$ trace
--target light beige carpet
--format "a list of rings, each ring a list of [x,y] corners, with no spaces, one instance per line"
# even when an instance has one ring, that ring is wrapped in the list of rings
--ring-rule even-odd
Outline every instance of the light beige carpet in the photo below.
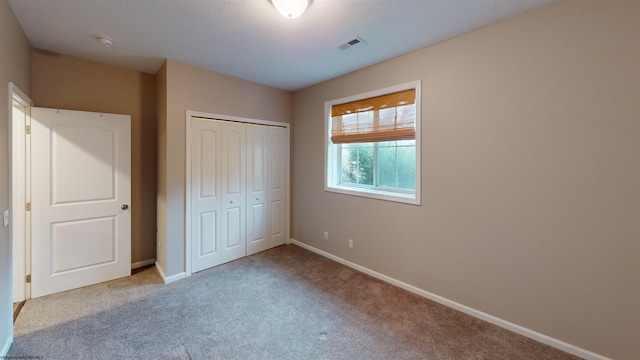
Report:
[[[15,341],[7,355],[40,357],[47,359],[576,359],[571,355],[443,306],[353,270],[294,245],[287,245],[201,272],[183,280],[164,285],[153,267],[131,277],[27,301],[15,324]]]

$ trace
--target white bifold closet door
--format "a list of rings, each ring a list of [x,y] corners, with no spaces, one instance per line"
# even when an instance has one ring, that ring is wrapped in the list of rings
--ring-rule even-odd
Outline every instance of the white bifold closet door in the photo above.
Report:
[[[191,118],[191,243],[192,273],[271,248],[285,243],[286,215],[286,186],[288,139],[284,128],[196,118]]]
[[[220,154],[221,170],[220,176],[221,190],[221,224],[220,228],[221,252],[221,263],[228,262],[246,256],[246,240],[245,230],[246,224],[245,147],[245,130],[243,124],[224,121],[221,125],[221,150]]]
[[[285,128],[247,124],[247,256],[285,243],[286,209],[285,203],[286,193],[285,189],[286,179],[285,164],[287,160],[286,147],[286,132]]]

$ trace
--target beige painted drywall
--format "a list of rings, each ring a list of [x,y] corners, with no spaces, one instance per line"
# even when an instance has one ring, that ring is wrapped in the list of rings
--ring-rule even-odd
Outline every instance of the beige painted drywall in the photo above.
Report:
[[[294,93],[292,207],[292,237],[309,245],[462,304],[592,352],[617,359],[637,359],[640,346],[640,1],[581,1],[556,2],[523,15]],[[413,80],[422,81],[422,206],[415,206],[323,192],[324,102]],[[347,238],[354,239],[354,249],[347,249]],[[329,241],[322,240],[323,231],[329,231]],[[369,39],[369,46],[375,46],[375,39]]]
[[[42,107],[123,114],[131,115],[132,197],[130,206],[132,219],[132,263],[139,262],[155,258],[156,220],[157,129],[155,77],[154,75],[112,66],[74,57],[36,50],[32,51],[32,99],[37,107]]]
[[[9,105],[8,83],[12,82],[26,94],[30,96],[31,90],[31,46],[15,16],[6,0],[0,0],[0,152],[0,215],[10,207],[10,191],[9,176],[10,172],[9,133]],[[12,320],[12,285],[11,276],[12,270],[10,232],[9,226],[4,228],[0,222],[0,352],[7,350],[13,335]]]
[[[158,168],[157,179],[156,199],[157,205],[157,244],[161,244],[156,250],[156,261],[158,266],[162,269],[166,269],[166,251],[161,250],[166,248],[166,219],[167,214],[166,207],[166,184],[167,176],[166,172],[167,164],[167,83],[167,64],[166,60],[156,74],[156,87],[157,95],[156,99],[158,120],[157,118],[157,164]]]
[[[166,132],[166,139],[160,133],[158,138],[167,143],[159,146],[161,153],[157,157],[165,163],[159,165],[159,177],[158,203],[163,202],[166,216],[158,219],[158,238],[161,243],[160,251],[165,252],[166,260],[165,264],[159,263],[167,277],[177,275],[185,272],[185,238],[184,234],[185,194],[185,154],[186,140],[185,136],[186,126],[185,118],[187,110],[290,123],[291,116],[291,93],[278,89],[222,74],[206,70],[168,59],[166,63],[166,124],[160,125],[159,129]]]

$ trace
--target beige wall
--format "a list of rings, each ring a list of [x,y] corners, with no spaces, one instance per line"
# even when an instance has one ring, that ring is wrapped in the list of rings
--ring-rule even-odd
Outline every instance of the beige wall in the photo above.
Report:
[[[10,208],[10,192],[9,181],[10,167],[9,136],[9,105],[8,83],[12,82],[29,96],[31,92],[31,47],[28,40],[22,30],[6,0],[0,0],[0,151],[0,214]],[[12,324],[12,305],[11,258],[10,227],[3,227],[0,222],[0,355],[6,350],[13,333]]]
[[[161,243],[160,252],[166,253],[166,264],[160,264],[167,277],[185,272],[184,248],[185,244],[184,232],[185,196],[185,163],[186,129],[185,116],[187,110],[282,122],[290,122],[291,114],[291,94],[285,91],[195,67],[172,60],[166,60],[166,140],[159,136],[167,144],[162,144],[158,147],[163,153],[157,157],[166,163],[160,164],[159,183],[163,185],[158,190],[158,202],[165,201],[166,216],[158,219],[159,239]]]
[[[158,141],[157,146],[157,180],[157,192],[156,196],[157,200],[157,243],[165,247],[158,247],[156,251],[157,264],[163,269],[166,269],[166,251],[162,251],[166,246],[166,226],[167,212],[166,208],[167,152],[167,63],[166,60],[156,74],[157,108],[158,117],[157,122]]]
[[[561,1],[506,21],[294,93],[292,208],[292,238],[451,300],[571,344],[615,359],[637,359],[640,346],[640,2],[602,1]],[[422,80],[422,206],[414,206],[323,192],[324,102],[413,80]],[[347,238],[355,239],[354,249],[347,249]],[[328,242],[321,240],[324,229],[331,234]]]
[[[156,157],[157,139],[156,93],[154,75],[116,67],[82,59],[36,50],[32,52],[32,98],[36,106],[43,107],[122,114],[131,115],[132,197],[131,207],[132,221],[132,263],[138,262],[155,258],[156,208],[156,187],[157,161]]]

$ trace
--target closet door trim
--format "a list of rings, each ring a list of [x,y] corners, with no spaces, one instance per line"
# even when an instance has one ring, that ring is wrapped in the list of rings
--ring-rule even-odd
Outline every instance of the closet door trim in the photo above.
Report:
[[[280,122],[218,114],[209,113],[187,110],[185,119],[186,133],[185,191],[185,212],[184,216],[185,242],[185,270],[186,276],[190,276],[192,272],[191,245],[192,247],[191,220],[191,179],[191,148],[192,144],[191,139],[191,118],[197,118],[207,120],[227,121],[284,128],[286,132],[287,145],[286,148],[286,160],[285,173],[284,177],[286,182],[286,219],[285,234],[286,242],[289,243],[290,239],[290,152],[290,124],[285,122]]]

